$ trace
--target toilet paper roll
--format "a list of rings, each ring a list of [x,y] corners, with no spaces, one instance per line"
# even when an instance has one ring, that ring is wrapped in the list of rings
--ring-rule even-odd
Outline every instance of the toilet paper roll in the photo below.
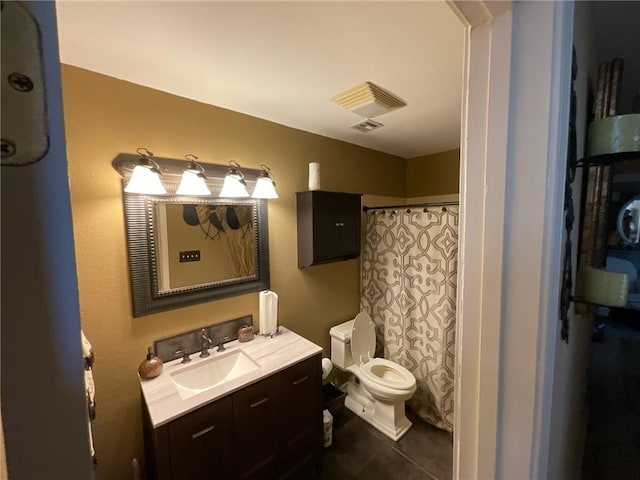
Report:
[[[606,306],[621,307],[626,306],[629,283],[627,273],[622,273],[612,272],[602,269],[587,267],[583,272],[583,276],[584,286],[583,290],[584,294],[584,299],[589,302]]]
[[[310,191],[316,190],[320,190],[321,186],[320,185],[320,164],[316,162],[309,162],[309,182],[308,187]]]
[[[330,374],[333,368],[333,364],[329,358],[322,358],[321,364],[322,366],[322,379],[325,380]]]

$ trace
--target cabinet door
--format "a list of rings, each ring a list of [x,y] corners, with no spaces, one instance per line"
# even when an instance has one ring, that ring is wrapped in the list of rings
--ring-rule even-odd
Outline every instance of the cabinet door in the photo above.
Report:
[[[313,265],[355,258],[359,255],[360,251],[361,198],[360,194],[353,194],[321,191],[297,192],[298,267],[302,268]]]
[[[170,449],[171,479],[178,480],[233,478],[233,462],[229,461],[232,451],[230,439],[232,435],[232,401],[230,397],[226,397],[186,415],[172,422],[168,425]]]
[[[321,262],[333,259],[345,258],[358,255],[360,250],[360,195],[331,192],[314,192],[313,205],[313,229],[314,261]]]
[[[276,414],[276,403],[273,378],[271,377],[236,392],[233,396],[234,448],[235,463],[237,467],[238,478],[267,480],[275,478],[275,464],[277,452],[276,433],[278,429]]]
[[[334,240],[336,227],[335,214],[340,207],[335,198],[335,194],[328,192],[313,192],[313,262],[321,262],[335,257],[335,251]]]
[[[359,195],[347,194],[338,194],[339,196],[332,201],[340,203],[333,210],[334,239],[333,242],[334,254],[338,257],[357,257],[360,252],[361,198]]]
[[[293,366],[280,373],[275,377],[278,387],[278,404],[281,411],[279,418],[279,434],[280,452],[278,478],[297,478],[317,461],[322,450],[323,436],[321,396],[321,357],[317,355]]]

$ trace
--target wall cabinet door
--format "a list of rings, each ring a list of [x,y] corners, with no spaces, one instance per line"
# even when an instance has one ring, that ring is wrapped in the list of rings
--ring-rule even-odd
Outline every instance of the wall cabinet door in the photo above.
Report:
[[[274,439],[278,430],[277,419],[277,406],[274,389],[275,385],[273,378],[271,377],[249,386],[233,394],[233,413],[234,431],[233,438],[235,463],[237,467],[238,478],[245,479],[270,479],[275,478],[275,471],[277,451],[277,445]]]
[[[360,194],[355,194],[319,191],[297,192],[298,265],[300,268],[312,265],[344,260],[357,257],[360,252],[361,198]]]
[[[234,478],[233,463],[229,460],[233,451],[230,440],[232,433],[232,404],[231,397],[227,397],[205,406],[168,424],[169,448],[171,479],[179,480]]]

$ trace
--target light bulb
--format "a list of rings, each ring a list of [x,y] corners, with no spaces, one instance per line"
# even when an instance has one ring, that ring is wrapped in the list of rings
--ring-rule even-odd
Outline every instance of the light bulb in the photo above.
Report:
[[[127,185],[124,190],[125,192],[130,193],[154,195],[163,195],[167,193],[160,179],[160,175],[150,167],[141,165],[137,165],[134,169]]]
[[[176,192],[177,195],[208,196],[212,194],[206,185],[202,175],[198,170],[186,169],[183,173],[181,182]]]

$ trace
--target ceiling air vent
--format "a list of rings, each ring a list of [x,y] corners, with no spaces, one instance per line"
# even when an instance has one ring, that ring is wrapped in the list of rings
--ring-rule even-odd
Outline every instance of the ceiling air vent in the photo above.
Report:
[[[367,133],[377,129],[384,126],[383,124],[370,119],[366,119],[349,127],[353,129],[358,131],[362,133]]]
[[[333,102],[363,117],[368,118],[377,116],[406,106],[406,102],[391,93],[376,85],[370,82],[365,82],[332,97]]]

